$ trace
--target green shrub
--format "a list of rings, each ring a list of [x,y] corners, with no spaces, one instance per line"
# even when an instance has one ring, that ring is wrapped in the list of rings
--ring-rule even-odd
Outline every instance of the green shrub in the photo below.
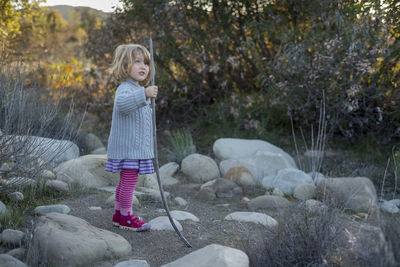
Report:
[[[192,136],[189,130],[185,129],[181,129],[168,133],[168,137],[171,147],[172,147],[170,151],[175,157],[178,162],[181,163],[184,158],[189,155],[195,153],[196,149],[196,148],[193,142]]]

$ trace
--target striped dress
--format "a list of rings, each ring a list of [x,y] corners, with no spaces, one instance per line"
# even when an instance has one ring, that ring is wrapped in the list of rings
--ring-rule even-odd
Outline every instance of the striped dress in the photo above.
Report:
[[[105,171],[116,173],[121,171],[123,169],[137,169],[139,170],[139,174],[149,174],[154,173],[154,169],[152,159],[135,160],[127,159],[122,160],[116,159],[108,159],[106,166]]]

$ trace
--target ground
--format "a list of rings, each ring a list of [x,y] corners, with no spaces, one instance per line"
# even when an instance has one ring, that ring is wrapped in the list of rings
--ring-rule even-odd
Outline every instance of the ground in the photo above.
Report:
[[[170,204],[170,210],[183,210],[191,213],[199,218],[201,222],[180,221],[183,227],[182,234],[193,247],[189,249],[174,231],[157,231],[153,230],[139,233],[131,231],[122,230],[112,225],[111,220],[114,211],[113,206],[105,202],[110,194],[98,191],[79,197],[64,200],[60,203],[68,205],[71,209],[70,215],[76,216],[84,219],[94,226],[116,233],[124,237],[132,245],[132,256],[125,259],[116,259],[94,264],[94,266],[113,266],[120,261],[132,259],[139,259],[146,260],[152,266],[159,266],[173,261],[189,253],[213,243],[239,248],[243,250],[247,243],[258,240],[263,227],[250,223],[242,223],[223,220],[225,216],[234,211],[247,211],[247,205],[241,201],[242,195],[231,199],[218,199],[214,201],[203,201],[194,197],[200,185],[185,183],[164,188],[169,192],[173,196],[181,196],[188,202],[188,206],[183,208]],[[166,214],[159,210],[163,208],[162,203],[151,201],[141,202],[140,207],[135,207],[133,211],[147,221]],[[265,193],[262,189],[248,188],[245,192],[246,196],[252,197],[252,195]],[[92,206],[102,207],[102,210],[88,210]]]

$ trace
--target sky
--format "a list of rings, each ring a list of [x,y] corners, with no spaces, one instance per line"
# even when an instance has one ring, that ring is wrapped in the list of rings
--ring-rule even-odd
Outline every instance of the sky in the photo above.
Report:
[[[113,11],[112,7],[116,5],[121,6],[121,5],[118,0],[66,0],[47,0],[46,3],[43,3],[40,5],[45,6],[63,5],[78,6],[85,6],[104,11],[105,12],[111,12]]]

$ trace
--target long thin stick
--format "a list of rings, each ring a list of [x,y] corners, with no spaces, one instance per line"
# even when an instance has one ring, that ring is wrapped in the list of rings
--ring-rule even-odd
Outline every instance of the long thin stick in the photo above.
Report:
[[[153,123],[153,133],[154,149],[154,153],[155,157],[154,160],[158,183],[161,197],[162,201],[170,222],[176,232],[181,239],[186,245],[186,246],[191,248],[192,246],[191,245],[185,238],[179,230],[175,224],[170,214],[169,208],[166,200],[165,197],[160,177],[159,172],[158,151],[157,147],[156,122],[156,112],[155,99],[153,98],[152,97],[151,102],[153,111],[152,115]],[[154,69],[154,61],[153,50],[152,39],[150,36],[149,44],[150,48],[151,60],[151,84],[155,86]]]

